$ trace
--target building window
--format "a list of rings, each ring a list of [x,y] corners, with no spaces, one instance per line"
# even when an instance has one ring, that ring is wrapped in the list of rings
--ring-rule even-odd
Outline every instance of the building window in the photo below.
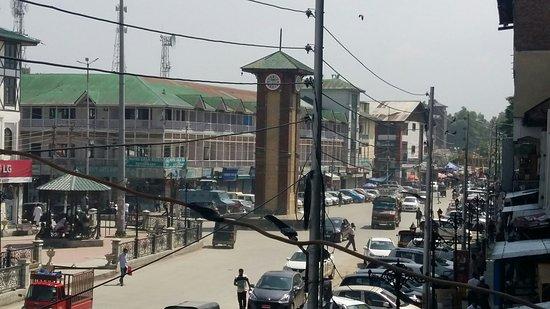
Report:
[[[66,144],[59,144],[54,148],[58,148],[59,149],[55,151],[55,155],[58,157],[67,157],[67,151],[66,149],[68,145]]]
[[[249,126],[253,125],[252,119],[254,118],[250,115],[245,115],[243,121],[244,125],[249,125]]]
[[[412,123],[412,130],[415,131],[416,129],[416,123]]]
[[[15,107],[16,105],[16,92],[17,94],[16,85],[16,78],[12,77],[4,77],[4,106],[8,106]]]
[[[138,109],[137,110],[137,119],[140,120],[147,120],[151,119],[149,118],[150,112],[149,114],[149,109],[145,108],[140,108]]]
[[[417,146],[413,145],[411,147],[411,153],[414,154],[416,153],[416,147]]]
[[[73,108],[61,108],[57,110],[58,112],[57,117],[58,115],[60,119],[75,119],[76,117],[76,110]],[[50,115],[51,113],[51,108],[50,110]]]
[[[165,158],[171,157],[171,146],[169,145],[165,145],[164,147],[163,154]]]
[[[136,112],[134,108],[126,108],[125,111],[125,119],[130,120],[135,120],[136,118]]]
[[[9,150],[13,150],[13,134],[11,130],[12,129],[6,128],[4,130],[4,149]]]
[[[170,121],[172,120],[172,109],[165,109],[164,114],[164,116],[165,120]]]
[[[21,115],[22,119],[30,119],[31,117],[31,109],[29,108],[21,108]]]
[[[56,117],[56,108],[49,108],[49,119],[55,119]]]
[[[14,58],[18,58],[18,48],[17,44],[11,43],[6,43],[5,46],[5,56],[8,57]],[[19,63],[17,60],[7,59],[5,61],[5,68],[8,69],[18,69],[19,67]]]
[[[33,154],[37,156],[41,156],[41,143],[31,143],[30,147],[30,151],[32,155]]]
[[[34,119],[42,119],[42,108],[32,108],[31,111],[31,118]]]
[[[203,149],[203,160],[211,160],[211,155],[210,157],[211,152],[210,151],[210,147],[209,145],[205,145]]]
[[[96,119],[96,109],[94,108],[89,108],[89,119]]]

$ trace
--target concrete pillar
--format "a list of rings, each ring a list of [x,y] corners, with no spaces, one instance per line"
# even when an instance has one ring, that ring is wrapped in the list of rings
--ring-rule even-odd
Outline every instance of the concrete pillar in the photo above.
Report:
[[[151,211],[145,210],[142,211],[143,222],[143,226],[146,231],[149,230],[150,212]]]
[[[174,236],[175,228],[173,227],[167,227],[169,228],[165,228],[165,232],[167,235],[167,249],[170,250],[174,249],[174,240],[175,240]]]
[[[113,257],[114,264],[116,264],[117,259],[121,252],[120,251],[120,244],[122,240],[117,238],[113,239],[112,240],[112,249],[111,253]]]
[[[33,243],[32,260],[31,262],[35,263],[42,264],[42,254],[43,244],[43,240],[34,240]]]
[[[30,262],[25,259],[21,259],[17,261],[17,266],[22,267],[21,276],[21,288],[27,289],[29,287],[30,283]]]

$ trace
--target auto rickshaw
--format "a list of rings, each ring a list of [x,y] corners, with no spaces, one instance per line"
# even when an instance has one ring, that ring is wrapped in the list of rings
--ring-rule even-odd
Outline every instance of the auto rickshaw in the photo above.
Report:
[[[214,247],[221,245],[233,249],[235,244],[237,231],[235,226],[230,224],[217,222],[216,221],[213,234],[212,245]]]

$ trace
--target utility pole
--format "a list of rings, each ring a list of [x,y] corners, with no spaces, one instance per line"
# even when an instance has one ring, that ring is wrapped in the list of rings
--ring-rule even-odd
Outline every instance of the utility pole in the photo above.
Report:
[[[314,66],[314,91],[315,99],[313,111],[312,137],[313,143],[312,156],[312,166],[313,174],[311,196],[309,240],[321,240],[322,189],[321,158],[321,126],[322,104],[323,55],[323,38],[324,16],[324,0],[316,0],[315,7],[315,43]],[[320,278],[321,247],[318,245],[310,245],[308,249],[308,292],[307,309],[314,309],[320,308],[319,301],[319,287],[322,286]]]
[[[495,132],[494,139],[495,137],[494,148],[494,156],[493,156],[495,161],[494,165],[494,169],[493,180],[495,183],[497,180],[497,150],[498,144],[497,140],[498,136],[498,128],[495,124]]]
[[[468,111],[467,120],[467,124],[465,130],[466,130],[465,141],[465,147],[464,154],[465,158],[464,171],[463,196],[462,219],[463,219],[462,232],[463,233],[462,238],[462,250],[466,250],[467,241],[469,235],[466,234],[467,217],[466,214],[468,190],[468,179],[469,175],[468,170],[468,161],[469,141],[469,137],[470,115]]]
[[[86,110],[87,108],[86,116],[86,141],[88,147],[91,144],[90,141],[90,118],[89,85],[89,71],[90,65],[97,61],[100,58],[97,58],[90,62],[88,57],[85,57],[85,62],[77,61],[78,63],[85,64],[87,69],[86,70]],[[86,161],[85,171],[86,175],[89,175],[90,169],[90,151],[92,151],[88,148],[86,150],[86,154],[85,163]]]
[[[126,184],[126,175],[125,171],[126,153],[124,143],[125,145],[125,78],[124,73],[125,69],[124,48],[124,15],[126,8],[124,5],[124,0],[119,0],[118,13],[119,11],[119,123],[118,142],[121,146],[119,148],[119,159],[117,172],[118,184],[125,186]],[[126,233],[125,228],[126,224],[125,211],[125,193],[121,190],[117,191],[118,197],[117,223],[116,236],[118,237],[125,236]]]
[[[424,213],[425,219],[424,230],[423,274],[430,277],[430,256],[432,233],[433,232],[432,225],[432,169],[433,139],[433,116],[434,94],[434,87],[430,87],[428,131],[428,151],[426,179],[426,200],[424,204]],[[431,308],[432,297],[430,295],[431,292],[430,287],[430,283],[425,282],[423,286],[423,308]]]

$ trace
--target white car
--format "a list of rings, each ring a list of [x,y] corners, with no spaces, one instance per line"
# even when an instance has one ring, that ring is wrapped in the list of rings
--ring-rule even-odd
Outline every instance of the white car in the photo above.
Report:
[[[333,295],[336,296],[349,298],[364,302],[368,305],[368,308],[379,309],[396,308],[396,298],[394,294],[382,288],[378,287],[363,285],[353,285],[349,286],[340,286],[333,289]],[[401,308],[406,309],[414,309],[419,307],[401,301]]]
[[[402,210],[404,211],[415,212],[420,208],[420,204],[415,196],[408,196],[406,197],[405,197],[403,202],[402,205]]]
[[[330,205],[338,205],[339,201],[339,200],[338,196],[331,192],[325,192],[325,198],[330,198],[332,202],[331,203]],[[327,205],[329,205],[328,203]]]
[[[343,297],[333,296],[331,300],[331,303],[329,309],[366,309],[370,308],[366,305],[366,303],[356,300],[348,298]]]
[[[305,276],[305,274],[307,259],[306,254],[300,250],[296,250],[291,256],[287,258],[287,262],[283,268],[283,270],[298,272],[303,276]],[[324,260],[323,271],[325,278],[332,278],[334,273],[333,254],[330,258]]]
[[[364,247],[364,255],[372,257],[385,257],[389,256],[390,252],[395,248],[395,246],[391,239],[387,238],[370,238],[367,243]]]

